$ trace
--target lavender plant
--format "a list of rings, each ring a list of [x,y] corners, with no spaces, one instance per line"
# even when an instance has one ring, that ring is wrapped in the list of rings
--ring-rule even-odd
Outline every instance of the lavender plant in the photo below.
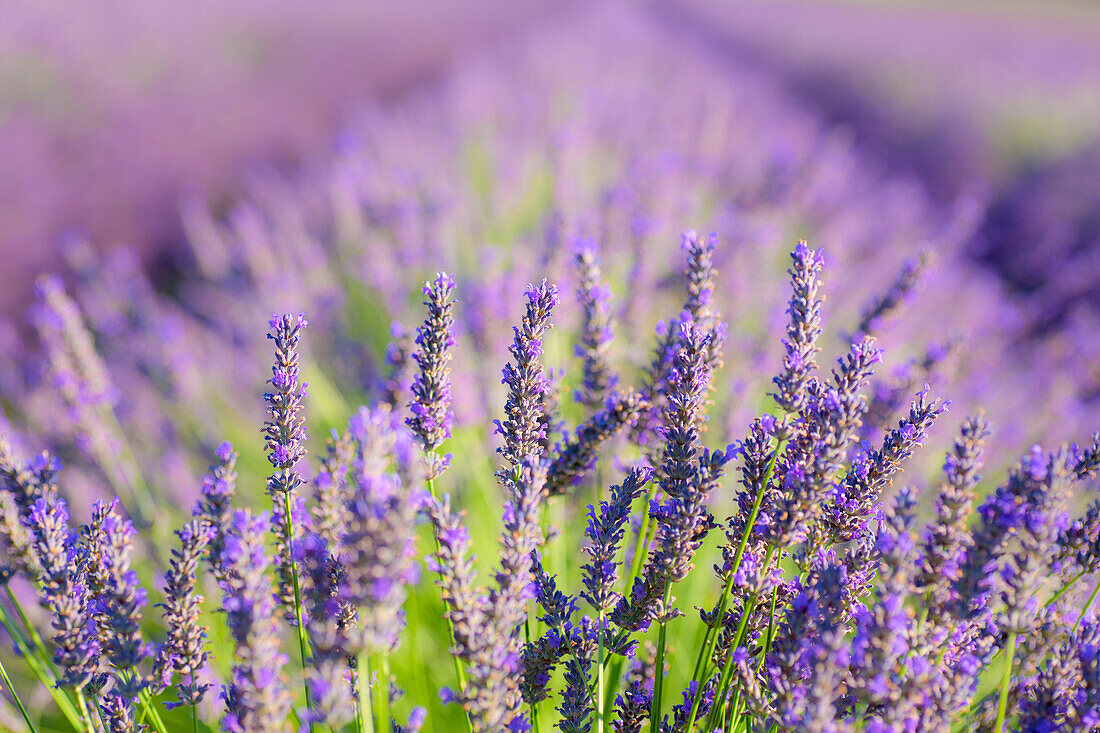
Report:
[[[1092,496],[1100,445],[1060,443],[1095,417],[1095,394],[1057,369],[1064,343],[1037,334],[1028,311],[958,257],[965,213],[942,213],[899,180],[872,169],[816,119],[750,74],[676,42],[619,9],[568,42],[549,34],[510,68],[466,67],[442,83],[440,95],[365,114],[319,178],[264,179],[223,216],[190,207],[186,223],[193,254],[169,292],[158,292],[133,262],[74,253],[75,279],[43,281],[36,317],[42,350],[14,346],[0,369],[0,573],[0,618],[17,654],[1,654],[13,720],[39,730],[314,730],[815,731],[1088,730],[1097,726],[1096,582],[1100,559],[1100,507]],[[673,227],[690,219],[710,220],[723,236],[685,233],[676,251]],[[610,53],[607,37],[643,50],[625,60]],[[932,258],[897,251],[911,241],[928,241]],[[259,326],[270,311],[274,369]],[[264,391],[268,417],[257,440],[257,398]],[[306,432],[328,438],[309,458]],[[671,90],[659,101],[648,91],[656,79]],[[1005,456],[1042,439],[1019,463]]]
[[[544,362],[557,289],[546,283],[529,287],[503,376],[508,389],[503,418],[496,425],[503,464],[465,463],[456,473],[434,455],[445,440],[455,437],[450,415],[450,354],[462,344],[451,336],[454,282],[447,275],[426,286],[426,324],[419,331],[411,405],[403,415],[382,397],[332,433],[313,479],[305,479],[300,345],[304,316],[276,316],[270,322],[276,357],[265,432],[273,513],[234,508],[246,500],[237,490],[238,455],[227,442],[216,451],[192,518],[178,531],[160,602],[164,630],[147,643],[143,611],[146,592],[134,566],[139,535],[118,500],[93,505],[88,523],[72,527],[57,464],[47,456],[21,464],[9,443],[1,445],[7,583],[30,582],[50,619],[53,658],[43,663],[37,624],[10,593],[4,626],[19,640],[32,672],[51,686],[60,710],[76,730],[168,730],[182,706],[196,731],[205,719],[231,731],[290,730],[294,725],[324,725],[336,730],[444,730],[455,719],[432,698],[433,656],[402,641],[411,632],[442,634],[438,646],[458,660],[458,689],[440,683],[440,700],[460,709],[471,732],[530,729],[552,723],[562,731],[949,730],[962,724],[1000,731],[1093,726],[1094,593],[1082,602],[1099,556],[1095,505],[1075,520],[1070,513],[1074,486],[1100,471],[1100,443],[1033,450],[979,503],[983,447],[991,431],[983,418],[968,418],[945,462],[933,518],[922,526],[916,492],[893,485],[943,414],[948,403],[930,398],[927,386],[876,447],[859,440],[870,380],[883,355],[867,334],[853,344],[827,378],[816,360],[822,330],[824,256],[800,242],[793,252],[785,356],[774,382],[773,410],[753,420],[744,440],[718,451],[702,444],[726,332],[706,294],[719,277],[710,263],[721,244],[688,236],[685,311],[676,321],[666,372],[649,390],[660,409],[641,445],[614,437],[650,407],[635,390],[618,390],[555,446],[546,441],[550,380]],[[473,516],[455,508],[503,503],[498,563],[485,589],[478,582]],[[550,527],[551,503],[581,501],[604,493],[589,482],[623,471],[604,499],[591,501],[586,528]],[[416,559],[425,552],[417,526],[422,515],[436,541],[429,557],[446,623],[434,624],[423,615],[432,587],[419,584]],[[471,497],[468,482],[480,470],[505,491],[499,499]],[[221,586],[223,614],[204,602],[203,569]],[[726,466],[736,460],[741,474],[733,500],[723,500]],[[219,638],[231,639],[226,674],[210,664]],[[210,710],[204,693],[221,680],[222,711]],[[299,638],[302,667],[289,665],[287,636]],[[713,575],[695,568],[698,555],[717,557]],[[460,474],[451,491],[421,488]],[[294,696],[293,676],[301,675],[305,695]],[[652,371],[615,370],[652,380]],[[587,350],[579,352],[583,370],[592,370]],[[580,575],[576,592],[568,584],[574,567]]]

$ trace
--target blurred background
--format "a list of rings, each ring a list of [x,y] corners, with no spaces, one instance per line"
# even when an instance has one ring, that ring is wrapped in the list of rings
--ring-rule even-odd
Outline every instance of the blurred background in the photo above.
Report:
[[[36,273],[59,265],[60,249],[71,233],[85,235],[98,247],[131,246],[153,263],[180,244],[180,199],[195,195],[214,200],[234,194],[248,170],[260,166],[292,167],[329,149],[345,115],[365,100],[389,98],[429,80],[458,55],[496,44],[569,5],[545,0],[465,2],[458,0],[414,0],[398,3],[360,2],[356,0],[195,2],[109,0],[95,5],[14,0],[0,4],[0,243],[6,266],[0,272],[0,308],[11,310],[28,300]]]
[[[147,263],[170,264],[180,235],[180,201],[194,195],[213,201],[233,196],[246,172],[257,166],[293,167],[330,149],[344,117],[364,100],[394,97],[430,82],[458,58],[517,39],[551,19],[590,11],[578,3],[430,0],[388,4],[339,0],[222,3],[118,0],[93,5],[11,0],[0,5],[0,222],[0,307],[9,311],[27,301],[35,273],[58,266],[58,250],[71,232],[84,233],[97,248],[123,244],[138,249]],[[1100,221],[1100,8],[1096,3],[1027,1],[909,2],[667,0],[635,4],[691,43],[711,46],[735,63],[774,77],[793,96],[812,105],[878,160],[914,175],[942,202],[967,191],[982,196],[988,206],[967,250],[1018,289],[1041,292],[1053,319],[1078,299],[1099,300],[1097,249]]]

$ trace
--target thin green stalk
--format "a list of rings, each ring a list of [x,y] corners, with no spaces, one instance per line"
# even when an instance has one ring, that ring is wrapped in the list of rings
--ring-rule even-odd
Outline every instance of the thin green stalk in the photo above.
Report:
[[[783,445],[782,440],[775,448],[756,496],[735,555],[719,604],[719,610],[714,627],[708,627],[696,663],[692,678],[697,684],[697,689],[702,689],[706,670],[718,636],[717,628],[725,614],[732,589],[733,579],[739,569],[752,529],[759,514],[765,493],[773,475],[777,460]],[[690,731],[694,725],[700,704],[703,695],[699,694],[694,696],[691,712],[685,730]],[[764,564],[765,568],[769,567],[773,549],[769,545]]]
[[[147,691],[143,691],[139,697],[143,707],[146,716],[151,719],[154,727],[160,733],[168,733],[164,723],[155,707],[152,697]]]
[[[378,680],[374,690],[375,694],[372,699],[372,707],[375,713],[375,720],[374,727],[376,731],[384,732],[391,730],[391,715],[389,699],[390,681],[390,673],[389,658],[387,653],[381,652],[380,657]]]
[[[618,691],[619,684],[622,676],[622,669],[624,661],[623,657],[614,656],[606,654],[603,664],[599,665],[604,668],[605,678],[607,683],[606,687],[604,704],[607,711],[613,711],[614,707],[613,702]]]
[[[74,728],[79,731],[85,727],[76,709],[64,691],[56,685],[57,676],[45,655],[44,647],[29,644],[6,606],[0,603],[0,621],[9,635],[13,639],[20,654],[37,678],[49,691],[59,708]],[[10,597],[22,616],[22,611],[14,596]]]
[[[751,592],[742,610],[741,619],[729,652],[726,656],[716,692],[712,709],[707,718],[706,730],[713,730],[713,726],[717,721],[716,714],[722,707],[732,672],[732,665],[733,651],[742,645],[747,629],[748,619],[755,605],[758,596],[757,592]],[[775,554],[773,546],[769,545],[766,551],[762,566],[765,573],[769,572]]]
[[[1100,592],[1100,581],[1098,581],[1096,586],[1087,600],[1078,617],[1074,623],[1071,630],[1075,631],[1096,598]]]
[[[1082,570],[1064,584],[1045,604],[1047,608],[1052,605],[1075,585],[1078,580],[1085,575],[1085,571]]]
[[[597,709],[596,713],[597,733],[604,733],[605,702],[604,698],[605,692],[605,669],[602,661],[604,653],[604,632],[605,616],[602,607],[598,614],[597,637],[598,641],[597,668]]]
[[[718,602],[719,610],[714,625],[707,625],[703,641],[699,649],[692,674],[692,681],[699,681],[706,666],[709,658],[708,654],[712,652],[713,642],[717,635],[717,628],[725,612],[726,600],[731,592],[733,580],[733,572],[727,575],[726,584]]]
[[[93,733],[96,729],[89,712],[87,702],[82,687],[75,690],[80,712],[83,722],[80,729],[86,730]]]
[[[309,712],[312,703],[309,678],[305,673],[309,659],[308,646],[302,610],[301,595],[298,573],[297,564],[293,557],[293,522],[290,492],[286,490],[283,494],[284,502],[284,519],[288,545],[287,551],[290,555],[289,560],[293,586],[295,609],[295,622],[299,646],[301,665],[303,671],[302,680],[305,697],[306,708]],[[311,733],[314,729],[312,716],[308,715],[308,728]]]
[[[663,597],[663,615],[659,625],[658,643],[654,668],[654,689],[651,708],[650,721],[650,733],[657,733],[659,726],[659,721],[662,701],[664,674],[664,659],[666,644],[668,607],[671,599],[671,582],[666,581]]]
[[[996,721],[994,728],[997,733],[1004,733],[1011,676],[1016,646],[1016,632],[1009,632],[1007,643],[1007,657],[1005,663],[1004,673],[1001,682]]]
[[[198,723],[197,708],[197,704],[192,704],[191,708],[192,716],[192,733],[198,733]]]
[[[640,571],[647,553],[646,549],[652,539],[651,535],[655,532],[656,526],[650,527],[650,517],[648,509],[654,490],[652,483],[647,493],[643,509],[642,523],[639,529],[637,541],[632,559],[630,572],[624,585],[624,594],[629,594],[634,581]]]
[[[37,629],[30,621],[23,610],[21,604],[15,596],[11,589],[10,584],[5,584],[5,588],[8,598],[27,632],[32,643],[37,650],[45,650],[46,646]],[[56,672],[52,661],[47,656],[45,660],[52,671]]]
[[[761,669],[765,661],[767,656],[770,652],[775,630],[775,609],[777,604],[778,594],[778,585],[773,590],[769,613],[769,621],[765,638],[765,642],[762,655],[757,670]]]
[[[749,601],[743,608],[740,622],[719,677],[719,681],[712,708],[706,719],[705,730],[713,730],[715,725],[718,721],[717,717],[722,707],[732,670],[733,651],[738,648],[739,642],[747,628],[747,622],[757,595],[753,592],[749,597]]]
[[[452,653],[450,655],[452,659],[460,692],[466,690],[466,680],[463,668],[460,659]],[[444,616],[447,622],[449,644],[454,642],[454,626],[449,614],[449,605],[444,599]],[[438,500],[434,485],[434,479],[430,478],[427,481],[427,488],[433,500]],[[437,554],[441,548],[437,531],[433,526],[432,533]]]
[[[369,658],[366,652],[360,652],[358,658],[357,671],[359,678],[358,713],[363,725],[364,733],[374,733],[374,721],[372,713],[372,694],[370,686],[370,671]]]
[[[19,696],[0,659],[0,675],[7,687],[31,733],[37,733],[37,728],[31,719],[27,710]]]
[[[356,733],[364,733],[363,706],[361,703],[364,692],[360,671],[361,661],[356,657],[353,670],[354,690],[356,695],[356,702],[355,719]]]
[[[408,605],[408,619],[406,627],[409,633],[409,641],[414,648],[419,648],[415,641],[415,633],[421,629],[422,620],[421,615],[422,599],[418,593],[413,592],[409,594]],[[425,664],[416,664],[413,671],[414,683],[416,687],[419,700],[426,701],[430,698],[429,686],[425,672]],[[424,733],[432,732],[432,724],[430,717],[425,720]]]

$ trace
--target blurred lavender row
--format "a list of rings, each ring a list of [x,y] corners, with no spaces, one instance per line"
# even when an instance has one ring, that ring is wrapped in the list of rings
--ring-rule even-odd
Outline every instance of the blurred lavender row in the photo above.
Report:
[[[894,168],[912,171],[935,198],[945,202],[969,190],[986,200],[986,211],[966,246],[969,255],[995,269],[1011,287],[1029,295],[1044,325],[1062,323],[1080,306],[1100,307],[1100,52],[1100,11],[1095,4],[1074,2],[858,3],[830,0],[824,2],[685,0],[658,4],[659,17],[682,32],[699,36],[723,53],[779,80],[790,93],[818,108],[829,121],[851,131],[857,145]]]
[[[202,193],[214,200],[236,194],[243,171],[260,164],[290,166],[325,149],[352,100],[390,95],[435,76],[451,57],[511,37],[517,28],[563,11],[563,5],[536,0],[463,3],[452,0],[421,0],[383,4],[340,0],[219,3],[115,0],[90,6],[15,0],[0,7],[0,216],[0,248],[8,264],[0,274],[0,308],[9,311],[29,298],[34,275],[59,264],[54,242],[69,229],[88,233],[99,246],[134,245],[149,263],[178,244],[181,236],[178,213],[181,193]]]

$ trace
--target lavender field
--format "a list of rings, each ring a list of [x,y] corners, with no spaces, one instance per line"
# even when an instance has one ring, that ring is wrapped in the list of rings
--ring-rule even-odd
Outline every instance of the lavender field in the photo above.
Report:
[[[896,4],[675,2],[516,7],[462,17],[449,2],[390,15],[328,0],[307,23],[295,5],[147,9],[106,32],[79,14],[51,36],[52,11],[14,5],[0,53],[53,59],[53,79],[84,79],[59,97],[18,75],[0,79],[0,92],[33,89],[33,105],[0,105],[0,149],[17,150],[0,187],[22,228],[0,240],[10,264],[0,335],[1,729],[16,731],[445,732],[1100,731],[1100,207],[1098,14],[1086,7],[968,4],[964,10]],[[194,57],[186,83],[112,75],[112,37],[143,60],[161,37],[163,70]],[[47,111],[80,89],[107,110],[81,131]],[[25,140],[66,140],[51,170]],[[194,100],[219,107],[218,124],[195,123]],[[182,42],[167,27],[189,27],[198,41]],[[134,143],[120,119],[146,132]]]

